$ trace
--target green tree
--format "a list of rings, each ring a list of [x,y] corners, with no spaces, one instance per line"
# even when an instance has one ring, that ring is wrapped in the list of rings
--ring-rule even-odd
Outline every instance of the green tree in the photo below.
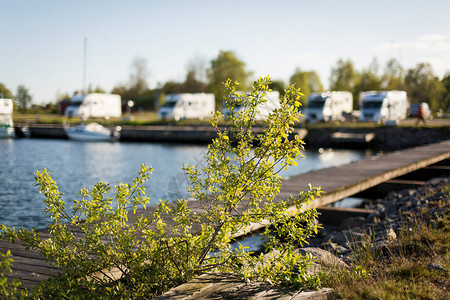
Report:
[[[192,75],[191,75],[195,81],[200,82],[206,84],[208,80],[207,75],[207,61],[204,57],[197,55],[192,58],[188,61],[186,69],[187,69],[187,74],[192,73]]]
[[[298,67],[290,78],[290,85],[294,84],[298,88],[299,88],[305,96],[302,100],[302,105],[304,105],[307,99],[311,93],[315,92],[319,92],[323,91],[323,87],[318,74],[314,71],[302,71]]]
[[[197,79],[196,80],[196,75],[195,70],[191,70],[187,73],[185,82],[181,85],[183,85],[183,91],[187,93],[198,93],[205,92],[206,88],[206,83],[202,82]]]
[[[305,105],[307,97],[311,94],[311,91],[309,85],[309,77],[308,72],[301,71],[298,67],[290,78],[290,84],[295,86],[295,87],[300,89],[301,91],[305,96],[305,98],[302,98],[302,105]]]
[[[8,99],[12,99],[14,98],[12,92],[7,88],[6,87],[3,83],[0,83],[0,98]]]
[[[318,74],[314,71],[309,71],[309,88],[311,92],[320,92],[324,90],[322,83]]]
[[[280,94],[280,96],[284,96],[285,92],[285,87],[286,89],[285,83],[281,80],[274,80],[269,84],[269,88],[274,91],[278,91]]]
[[[72,97],[68,94],[70,93],[58,93],[56,96],[56,101],[59,102],[64,100],[68,100],[70,101]]]
[[[162,88],[162,91],[166,94],[171,94],[182,93],[183,91],[183,84],[179,82],[171,81],[167,81]]]
[[[399,62],[395,59],[390,59],[386,64],[382,78],[382,88],[385,90],[405,90],[405,71]]]
[[[445,88],[443,84],[433,72],[431,65],[428,63],[420,63],[414,68],[408,69],[405,78],[406,89],[408,96],[411,100],[411,102],[425,102],[429,104],[432,110],[437,110],[445,106],[443,98],[445,93]]]
[[[147,62],[145,58],[140,57],[136,57],[132,64],[132,71],[130,75],[130,83],[129,92],[135,94],[133,98],[136,98],[148,88],[147,79],[148,75]]]
[[[368,68],[364,69],[358,76],[358,80],[354,88],[353,94],[354,96],[353,103],[353,107],[358,107],[358,100],[360,92],[378,90],[382,90],[382,78],[378,75],[379,67],[378,62],[375,58],[371,63]]]
[[[157,95],[157,91],[152,89],[148,89],[141,93],[137,99],[134,99],[135,104],[134,106],[136,109],[153,110],[155,109],[155,98]]]
[[[147,78],[148,77],[147,62],[144,58],[136,57],[132,62],[130,78],[128,84],[121,84],[114,87],[112,91],[113,94],[117,94],[121,96],[123,100],[132,100],[139,104],[139,107],[152,108],[154,103],[153,99],[148,99],[149,92],[145,93],[148,89]]]
[[[447,73],[441,81],[445,89],[445,90],[442,103],[442,108],[445,112],[446,111],[449,109],[450,109],[450,72],[448,73]]]
[[[341,59],[336,63],[336,66],[332,68],[330,79],[330,90],[339,91],[348,91],[353,93],[355,92],[355,88],[359,80],[359,73],[355,70],[353,62],[350,60],[345,61]]]
[[[217,137],[209,146],[201,166],[185,166],[191,200],[180,199],[174,202],[163,201],[146,217],[137,209],[150,203],[143,186],[153,170],[143,164],[138,177],[130,184],[116,185],[114,199],[110,196],[111,188],[108,183],[99,182],[91,190],[83,189],[71,208],[67,208],[58,187],[46,170],[36,173],[36,180],[45,199],[46,211],[51,217],[49,236],[33,230],[18,230],[1,225],[0,238],[24,243],[26,247],[40,250],[50,262],[61,268],[60,276],[45,282],[33,292],[33,298],[54,298],[75,299],[85,297],[111,299],[148,298],[205,272],[214,270],[239,274],[242,278],[307,288],[317,286],[318,278],[305,272],[311,265],[311,257],[296,254],[295,248],[305,243],[310,234],[317,233],[316,210],[306,208],[321,192],[318,187],[284,199],[276,199],[282,183],[279,172],[295,164],[302,155],[303,143],[297,136],[291,136],[302,96],[299,90],[290,86],[280,101],[280,108],[273,111],[264,122],[264,132],[256,136],[253,131],[258,104],[264,102],[270,80],[266,78],[255,81],[251,92],[240,97],[246,109],[231,117],[231,124],[225,131],[219,124],[224,118],[218,111],[210,123],[217,129]],[[230,243],[238,233],[248,233],[251,224],[269,224],[262,234],[269,256],[250,254],[242,246],[232,250]],[[225,101],[230,110],[235,102],[237,83],[227,80]],[[196,235],[191,232],[191,228],[202,228]],[[170,225],[165,221],[170,218]]]
[[[117,94],[122,96],[123,99],[126,94],[128,89],[125,85],[121,84],[118,85],[117,85],[112,89],[111,93],[113,94]]]
[[[206,84],[196,79],[195,70],[191,70],[187,73],[185,81],[182,83],[177,82],[173,81],[169,81],[163,86],[162,90],[165,94],[184,93],[200,93],[205,92],[206,88]]]
[[[27,111],[28,109],[31,104],[32,98],[30,94],[29,95],[29,90],[23,85],[19,85],[17,88],[17,90],[15,100],[16,104],[21,110],[23,112]]]
[[[208,71],[209,84],[207,90],[210,92],[214,93],[216,101],[216,107],[220,108],[223,106],[224,84],[228,78],[241,83],[241,89],[245,90],[247,86],[247,82],[249,77],[252,73],[245,71],[245,63],[237,58],[235,54],[231,51],[220,51],[217,57],[211,61],[211,65]]]
[[[106,91],[100,87],[98,86],[95,88],[92,87],[92,84],[89,84],[88,89],[88,91],[86,92],[91,93],[106,93]]]

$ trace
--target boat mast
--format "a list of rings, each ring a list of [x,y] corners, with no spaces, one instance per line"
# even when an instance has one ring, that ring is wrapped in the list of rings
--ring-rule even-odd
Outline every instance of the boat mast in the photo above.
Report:
[[[86,86],[86,75],[87,57],[87,39],[85,36],[84,41],[84,53],[83,70],[83,94],[85,94],[87,93]]]

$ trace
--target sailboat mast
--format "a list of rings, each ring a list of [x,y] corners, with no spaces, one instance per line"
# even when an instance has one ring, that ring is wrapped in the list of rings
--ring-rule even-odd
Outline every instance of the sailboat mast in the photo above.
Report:
[[[87,39],[85,36],[84,41],[84,53],[83,70],[83,93],[85,94],[87,93],[86,86],[86,76],[87,58]]]

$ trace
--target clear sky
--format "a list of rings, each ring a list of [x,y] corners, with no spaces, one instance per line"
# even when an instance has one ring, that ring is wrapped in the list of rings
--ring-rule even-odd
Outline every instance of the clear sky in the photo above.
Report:
[[[184,81],[187,63],[194,58],[210,62],[220,50],[231,50],[246,64],[246,68],[257,76],[269,75],[274,79],[287,81],[297,68],[317,71],[325,87],[329,86],[329,77],[332,68],[340,58],[352,60],[358,70],[366,69],[375,56],[382,67],[391,58],[395,58],[406,68],[414,67],[421,62],[430,62],[435,74],[441,78],[450,70],[450,1],[446,0],[365,0],[325,0],[269,1],[159,0],[98,1],[94,0],[59,1],[55,0],[0,0],[0,27],[1,31],[0,58],[0,81],[15,94],[18,85],[23,84],[28,88],[34,103],[55,102],[56,95],[74,92],[83,88],[84,39],[87,39],[86,82],[110,92],[115,85],[128,83],[133,60],[138,56],[146,60],[149,73],[147,80],[151,88],[169,80]]]

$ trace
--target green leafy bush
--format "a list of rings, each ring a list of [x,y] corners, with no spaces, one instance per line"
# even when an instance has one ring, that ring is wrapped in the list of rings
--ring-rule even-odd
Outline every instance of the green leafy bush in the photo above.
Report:
[[[5,254],[0,252],[0,298],[5,299],[14,298],[19,295],[18,290],[20,283],[17,279],[13,280],[8,279],[7,274],[12,273],[11,266],[13,262],[10,251]]]
[[[300,105],[301,92],[290,86],[280,102],[281,107],[273,111],[264,123],[264,133],[255,135],[252,130],[257,112],[257,105],[264,102],[270,79],[265,77],[254,82],[252,91],[244,96],[244,109],[232,117],[227,129],[220,131],[219,124],[224,119],[220,113],[216,112],[211,122],[218,131],[218,136],[208,147],[204,164],[200,166],[186,166],[185,171],[189,180],[189,191],[192,201],[181,199],[175,202],[162,201],[149,212],[141,213],[150,200],[145,194],[144,184],[153,170],[143,164],[138,177],[130,184],[121,184],[115,187],[115,197],[111,198],[111,187],[107,183],[99,182],[90,190],[82,189],[72,207],[68,209],[56,184],[45,169],[36,173],[36,181],[45,197],[46,209],[52,220],[48,234],[3,227],[2,237],[14,241],[20,241],[28,248],[40,249],[50,263],[61,269],[61,275],[45,282],[33,291],[34,295],[43,296],[83,298],[106,298],[117,297],[128,298],[151,297],[207,271],[235,272],[248,280],[262,280],[274,283],[309,287],[317,284],[317,279],[306,274],[306,269],[310,264],[311,257],[295,254],[295,247],[305,242],[306,238],[317,231],[315,210],[306,209],[305,205],[321,193],[318,187],[285,200],[276,199],[282,183],[279,172],[297,163],[303,149],[303,142],[292,133]],[[268,225],[261,236],[266,240],[267,255],[251,255],[242,246],[232,250],[230,243],[236,236],[247,232],[256,224]],[[229,110],[233,110],[233,99],[239,96],[235,92],[237,85],[229,80],[226,84],[225,100]]]

